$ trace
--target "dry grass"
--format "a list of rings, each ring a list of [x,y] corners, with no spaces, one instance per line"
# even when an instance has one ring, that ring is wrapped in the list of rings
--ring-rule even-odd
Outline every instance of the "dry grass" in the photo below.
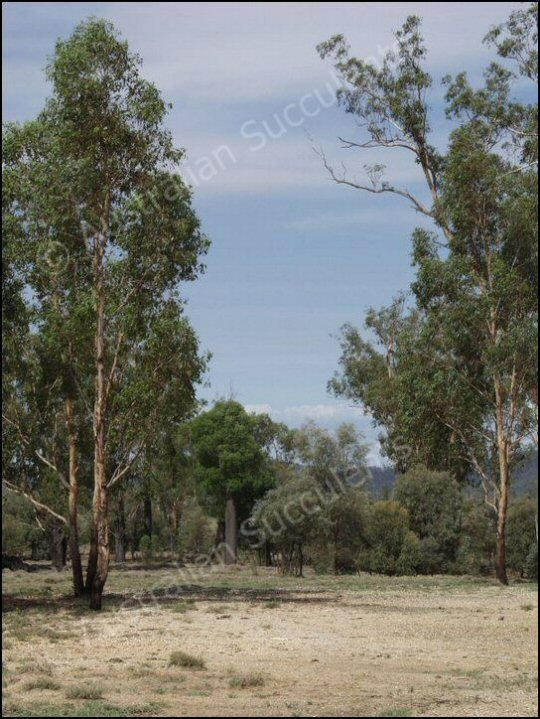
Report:
[[[152,587],[182,585],[182,590],[162,602],[134,603],[125,609],[110,593],[103,614],[90,613],[84,605],[69,599],[69,577],[45,573],[4,573],[6,637],[5,716],[353,716],[508,716],[536,716],[537,598],[535,587],[524,583],[502,588],[491,581],[465,578],[314,577],[286,578],[260,568],[257,575],[240,568],[186,578],[168,570],[113,571],[108,592],[144,592]],[[48,681],[28,692],[24,686],[44,678]],[[44,688],[58,685],[62,681],[61,691]]]
[[[44,676],[39,676],[24,683],[22,687],[24,691],[32,691],[37,690],[41,691],[45,690],[56,691],[60,689],[61,685],[50,677]]]
[[[233,677],[229,681],[229,685],[231,688],[244,689],[261,687],[265,685],[264,677],[259,673],[252,673]]]
[[[170,656],[168,665],[170,666],[186,668],[200,670],[205,668],[205,662],[201,657],[194,656],[182,651],[175,651]]]
[[[69,687],[66,693],[66,699],[83,700],[98,700],[103,699],[104,689],[101,685],[89,683],[89,684]]]

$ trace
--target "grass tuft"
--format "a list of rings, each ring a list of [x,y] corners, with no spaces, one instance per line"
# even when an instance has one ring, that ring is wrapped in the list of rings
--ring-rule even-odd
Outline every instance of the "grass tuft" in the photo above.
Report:
[[[60,684],[51,678],[46,676],[42,676],[31,679],[24,683],[23,688],[25,691],[42,690],[47,690],[56,691],[61,688]]]
[[[103,698],[103,687],[96,684],[89,684],[87,685],[70,687],[66,693],[66,698],[70,699],[85,700],[99,700]]]
[[[194,656],[182,651],[175,651],[170,655],[169,666],[188,668],[193,669],[205,669],[205,663],[202,658]]]
[[[171,611],[179,613],[185,613],[189,611],[196,610],[197,608],[193,600],[185,600],[187,601],[182,601],[175,603],[171,605]]]
[[[252,674],[241,675],[233,677],[229,680],[229,687],[237,689],[243,689],[260,687],[264,686],[265,682],[264,677],[259,673],[250,673]]]
[[[280,600],[273,599],[263,603],[263,607],[267,609],[273,609],[280,608],[282,604]]]

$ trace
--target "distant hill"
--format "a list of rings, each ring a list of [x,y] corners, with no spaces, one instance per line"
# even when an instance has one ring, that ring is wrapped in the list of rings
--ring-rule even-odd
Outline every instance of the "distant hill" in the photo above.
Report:
[[[538,492],[538,452],[534,451],[529,458],[520,465],[515,473],[512,482],[512,491],[515,495],[520,496],[527,494],[537,496]],[[369,485],[373,498],[380,499],[390,496],[394,487],[396,480],[396,474],[391,467],[383,467],[373,466],[369,468],[371,476],[371,480]]]
[[[396,474],[391,467],[383,467],[373,466],[369,468],[371,478],[368,486],[373,497],[377,499],[388,497],[392,493],[396,480]]]

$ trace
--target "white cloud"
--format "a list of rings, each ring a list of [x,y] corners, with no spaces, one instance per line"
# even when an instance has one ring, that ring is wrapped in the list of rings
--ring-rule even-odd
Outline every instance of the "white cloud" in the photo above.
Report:
[[[251,151],[256,140],[241,137],[241,126],[251,121],[250,132],[260,132],[265,121],[274,129],[288,107],[292,118],[299,118],[297,106],[302,97],[317,90],[328,99],[331,63],[321,61],[315,50],[316,44],[337,32],[346,32],[355,54],[376,59],[392,44],[392,32],[410,12],[424,16],[426,40],[430,48],[429,62],[434,71],[465,67],[474,59],[484,64],[490,55],[480,42],[490,24],[502,20],[516,3],[443,3],[318,3],[306,9],[306,3],[117,3],[20,3],[32,7],[34,26],[17,25],[17,12],[8,6],[7,39],[16,59],[7,52],[4,103],[5,119],[33,116],[47,93],[42,71],[46,56],[52,52],[59,22],[67,18],[74,23],[93,13],[111,19],[143,59],[144,72],[175,105],[168,121],[177,136],[178,144],[189,148],[186,170],[201,194],[306,194],[331,184],[304,131],[312,132],[317,144],[322,143],[336,167],[344,159],[348,165],[351,179],[365,179],[362,165],[381,160],[379,154],[345,154],[336,147],[336,134],[356,135],[355,123],[341,111],[326,109],[296,127],[286,125],[287,132],[279,140],[269,140],[261,151]],[[396,154],[392,159],[387,178],[396,183],[413,183],[420,177],[414,164]],[[219,148],[227,147],[235,160],[225,151],[220,164],[212,154]],[[351,217],[326,221],[332,226],[355,223]]]
[[[266,413],[270,415],[275,419],[281,421],[289,422],[296,425],[311,420],[319,422],[328,422],[335,423],[349,421],[365,420],[367,417],[363,410],[359,407],[341,404],[320,403],[318,404],[307,404],[287,407],[283,409],[274,408],[269,403],[263,403],[259,404],[246,404],[245,407],[247,412]]]
[[[258,414],[264,413],[269,415],[276,421],[284,422],[293,427],[299,427],[311,420],[328,429],[333,430],[340,424],[344,422],[351,422],[357,425],[369,446],[367,458],[369,464],[379,466],[384,465],[384,460],[381,454],[378,438],[379,430],[373,428],[371,420],[360,407],[342,404],[321,403],[292,406],[281,409],[275,408],[267,403],[245,404],[246,411]]]
[[[318,43],[337,33],[346,33],[354,52],[363,57],[377,58],[393,41],[393,32],[410,13],[424,17],[424,33],[430,49],[430,63],[440,69],[487,54],[480,42],[491,24],[502,21],[518,3],[412,3],[408,2],[370,3],[290,3],[266,2],[249,4],[236,2],[130,3],[128,13],[125,3],[102,3],[103,13],[115,21],[144,57],[146,70],[165,90],[181,97],[223,102],[269,99],[317,85],[325,69],[314,49]]]
[[[266,404],[246,404],[245,409],[248,413],[261,414],[272,414],[273,410],[270,404]]]
[[[325,212],[296,219],[290,222],[286,225],[287,229],[303,232],[304,231],[331,230],[335,228],[371,226],[375,223],[379,225],[384,224],[390,224],[405,223],[409,221],[411,216],[410,210],[404,204],[404,209],[393,212],[391,215],[383,213],[379,209],[370,207],[362,210],[345,212]]]

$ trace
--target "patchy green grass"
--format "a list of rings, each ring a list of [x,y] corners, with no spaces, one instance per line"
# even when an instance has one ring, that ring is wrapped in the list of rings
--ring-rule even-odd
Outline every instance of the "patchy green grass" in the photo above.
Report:
[[[260,568],[255,576],[248,568],[237,572],[224,572],[218,567],[199,569],[192,567],[159,566],[141,569],[127,563],[128,569],[119,570],[112,566],[107,585],[107,593],[116,593],[149,591],[158,587],[165,588],[183,586],[191,587],[195,584],[202,589],[265,589],[279,591],[336,591],[347,590],[364,592],[407,591],[423,592],[476,590],[481,587],[498,586],[494,578],[463,576],[432,576],[388,577],[368,574],[335,576],[309,573],[303,578],[281,576],[274,571]],[[15,597],[54,599],[72,597],[71,578],[67,572],[56,574],[50,570],[31,573],[17,571],[4,575],[4,592]],[[87,611],[85,602],[72,601],[67,611],[73,613]],[[537,592],[537,583],[525,582],[520,584],[524,591]],[[182,601],[190,601],[182,597]]]
[[[100,701],[88,701],[84,703],[72,704],[38,704],[34,703],[31,707],[17,703],[6,703],[4,716],[15,717],[120,717],[154,716],[163,708],[161,704],[155,703],[136,705],[120,706],[112,703]]]
[[[175,651],[170,656],[169,662],[168,666],[172,666],[200,670],[205,668],[205,663],[202,658],[189,654],[183,651]]]

